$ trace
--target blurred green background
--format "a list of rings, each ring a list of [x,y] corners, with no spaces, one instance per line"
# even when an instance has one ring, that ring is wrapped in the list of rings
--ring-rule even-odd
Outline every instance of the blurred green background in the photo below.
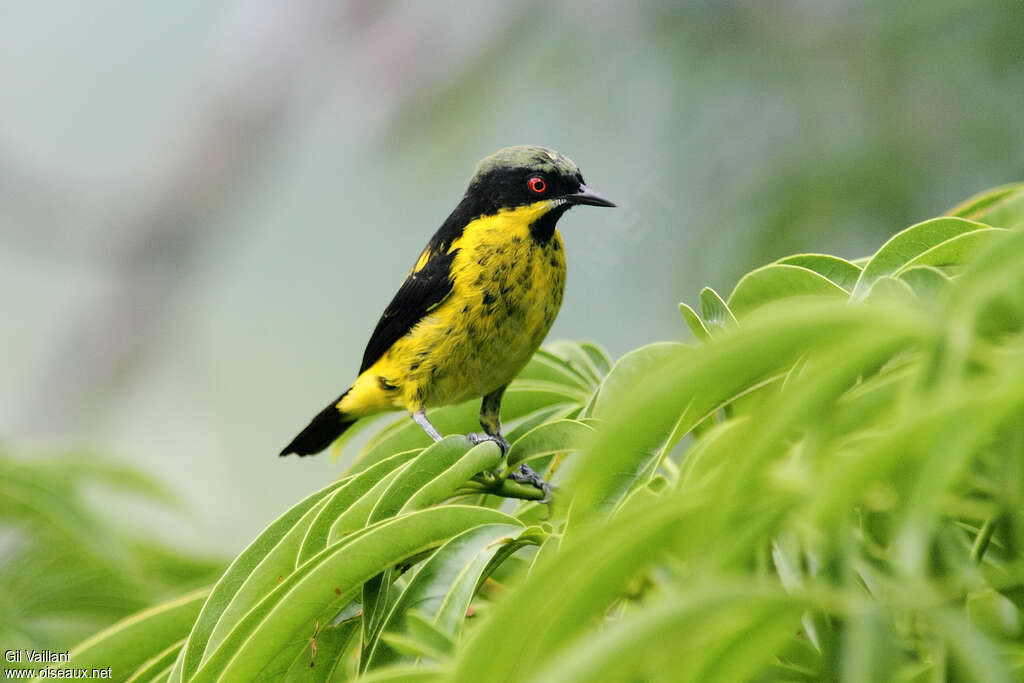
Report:
[[[200,552],[231,557],[279,512],[341,471],[329,457],[277,459],[276,453],[315,412],[349,385],[372,327],[424,243],[456,203],[477,160],[504,145],[530,143],[555,147],[580,164],[588,183],[619,203],[617,211],[573,211],[560,223],[570,257],[566,299],[552,336],[597,339],[615,355],[646,342],[687,336],[675,305],[707,284],[727,292],[742,272],[789,252],[822,251],[853,257],[872,251],[895,230],[938,213],[975,191],[1024,177],[1024,6],[1019,2],[654,2],[484,3],[293,0],[289,2],[64,2],[0,4],[0,346],[0,434],[9,450],[25,458],[81,448],[139,466],[184,499],[185,515],[128,509],[120,521]]]

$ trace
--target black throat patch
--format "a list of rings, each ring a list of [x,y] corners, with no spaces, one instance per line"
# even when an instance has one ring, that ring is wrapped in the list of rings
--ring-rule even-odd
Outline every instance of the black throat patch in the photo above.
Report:
[[[530,225],[530,234],[536,241],[542,244],[548,243],[551,239],[554,233],[558,220],[572,205],[568,203],[564,203],[549,211]]]

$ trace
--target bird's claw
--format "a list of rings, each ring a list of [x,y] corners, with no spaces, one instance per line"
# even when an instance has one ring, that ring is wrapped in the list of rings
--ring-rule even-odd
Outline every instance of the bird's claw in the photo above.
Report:
[[[525,463],[521,463],[516,470],[514,470],[509,474],[509,478],[518,483],[530,484],[544,493],[543,498],[537,502],[544,504],[550,502],[552,495],[552,489],[551,485]]]
[[[521,463],[516,469],[509,473],[508,478],[518,483],[529,484],[543,492],[543,497],[538,502],[543,504],[550,502],[552,495],[552,486],[525,463]],[[507,456],[510,449],[510,444],[501,434],[495,435],[476,433],[468,433],[466,438],[474,445],[490,441],[496,443],[501,450],[502,457]]]
[[[501,450],[502,457],[506,456],[510,450],[510,445],[506,439],[500,435],[492,435],[476,433],[470,433],[466,435],[468,440],[474,445],[477,445],[489,441],[496,443]]]

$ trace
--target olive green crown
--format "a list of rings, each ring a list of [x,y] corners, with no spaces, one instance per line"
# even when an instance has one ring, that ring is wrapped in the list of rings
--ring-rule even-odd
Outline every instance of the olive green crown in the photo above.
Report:
[[[521,145],[503,148],[480,161],[474,172],[473,179],[479,178],[485,175],[496,171],[527,168],[542,173],[572,177],[579,173],[579,169],[573,161],[556,151],[541,146]]]

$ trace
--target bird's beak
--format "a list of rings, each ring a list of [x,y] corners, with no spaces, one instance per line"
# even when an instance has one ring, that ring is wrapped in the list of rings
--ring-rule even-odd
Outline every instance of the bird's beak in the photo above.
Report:
[[[597,192],[591,189],[585,185],[581,185],[576,193],[570,194],[564,197],[569,203],[574,204],[588,205],[606,207],[615,207],[616,205]]]

